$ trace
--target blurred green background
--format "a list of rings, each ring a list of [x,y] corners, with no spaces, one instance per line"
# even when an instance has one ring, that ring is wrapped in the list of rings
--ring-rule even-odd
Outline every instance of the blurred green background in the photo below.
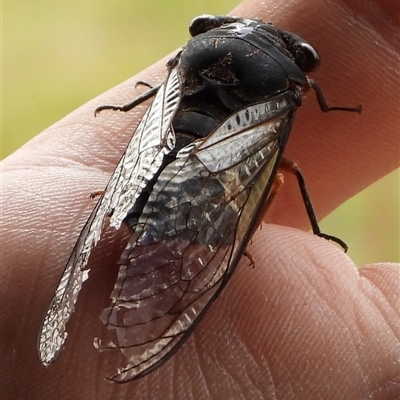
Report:
[[[70,0],[66,2],[20,0],[4,2],[2,6],[2,138],[2,159],[8,155],[44,129],[95,96],[125,80],[180,46],[188,39],[188,23],[194,17],[202,13],[225,14],[239,4],[240,0],[115,0],[111,2],[102,0]],[[350,200],[321,222],[322,230],[344,239],[350,246],[349,254],[358,265],[379,261],[400,261],[399,248],[399,169]]]

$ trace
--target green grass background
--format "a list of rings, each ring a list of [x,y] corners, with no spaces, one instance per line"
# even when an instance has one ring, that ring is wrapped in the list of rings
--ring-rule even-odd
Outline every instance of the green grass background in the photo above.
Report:
[[[70,0],[66,2],[57,2],[53,0],[19,1],[2,2],[2,128],[1,132],[2,158],[10,154],[41,131],[90,99],[133,75],[180,46],[188,39],[188,23],[194,17],[202,13],[225,14],[238,4],[240,0],[115,0],[111,2],[102,0]],[[358,265],[379,261],[400,261],[399,248],[399,169],[347,202],[321,222],[321,226],[324,231],[344,239],[350,246],[349,254]]]

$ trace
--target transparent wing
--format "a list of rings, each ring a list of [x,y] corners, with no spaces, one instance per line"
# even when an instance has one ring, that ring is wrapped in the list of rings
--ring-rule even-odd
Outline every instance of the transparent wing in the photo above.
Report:
[[[139,223],[120,260],[121,265],[112,297],[112,305],[102,314],[102,320],[111,331],[113,338],[108,347],[112,349],[120,349],[129,363],[110,379],[123,382],[138,378],[152,371],[173,354],[185,340],[226,283],[237,264],[253,231],[259,213],[268,194],[281,152],[289,132],[295,106],[290,95],[286,94],[267,102],[247,107],[231,117],[206,139],[196,142],[180,151],[176,160],[167,166],[159,176],[140,218]]]
[[[42,362],[46,365],[55,360],[61,352],[67,336],[65,326],[74,310],[74,306],[83,282],[89,276],[86,268],[92,247],[96,245],[100,238],[105,217],[110,216],[110,225],[118,229],[129,210],[139,196],[142,190],[158,170],[161,164],[163,156],[169,152],[174,146],[175,137],[171,129],[171,122],[179,103],[180,95],[180,88],[176,69],[172,69],[164,84],[160,86],[151,105],[146,112],[138,126],[135,133],[108,184],[103,195],[97,204],[80,235],[64,271],[51,303],[45,315],[38,341],[38,351]]]

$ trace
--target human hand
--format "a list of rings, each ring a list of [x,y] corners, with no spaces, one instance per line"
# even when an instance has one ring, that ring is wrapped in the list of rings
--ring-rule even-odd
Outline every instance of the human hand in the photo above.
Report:
[[[95,120],[92,112],[100,104],[124,104],[137,94],[133,85],[140,79],[155,83],[163,81],[166,69],[165,60],[82,107],[50,128],[3,162],[2,281],[2,378],[5,398],[58,399],[157,398],[315,398],[393,398],[399,394],[399,265],[371,265],[357,270],[348,257],[330,243],[307,233],[274,225],[265,225],[257,231],[248,250],[256,261],[255,269],[248,269],[244,260],[219,298],[188,341],[173,358],[156,371],[143,379],[123,385],[111,384],[102,379],[115,371],[116,366],[106,353],[97,354],[90,343],[102,328],[97,316],[108,303],[115,276],[114,265],[103,266],[104,258],[117,260],[121,250],[111,237],[94,253],[91,261],[92,273],[79,298],[76,313],[68,325],[69,338],[61,358],[47,369],[41,366],[36,351],[36,338],[42,318],[76,238],[92,206],[88,193],[104,187],[132,132],[132,127],[144,108],[139,108],[127,114],[104,112]],[[324,216],[348,198],[398,166],[398,111],[388,105],[397,104],[397,92],[386,84],[388,72],[396,68],[394,36],[395,29],[388,3],[377,13],[365,8],[358,10],[323,3],[303,9],[296,3],[283,9],[247,0],[232,14],[271,20],[278,26],[299,34],[319,50],[324,60],[319,73],[313,75],[323,89],[330,104],[350,105],[363,104],[363,116],[336,113],[322,114],[311,94],[298,114],[286,155],[298,162],[304,173],[319,216]],[[267,217],[270,222],[304,229],[309,227],[296,185],[286,183]]]

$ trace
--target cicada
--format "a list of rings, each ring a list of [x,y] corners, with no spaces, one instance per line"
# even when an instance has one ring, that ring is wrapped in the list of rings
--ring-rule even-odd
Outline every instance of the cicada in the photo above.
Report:
[[[111,227],[119,229],[123,223],[130,229],[131,235],[119,261],[119,271],[109,306],[100,318],[116,338],[105,346],[125,354],[128,363],[109,379],[124,382],[139,378],[156,369],[177,351],[186,340],[231,277],[260,219],[260,215],[271,197],[271,192],[297,109],[301,104],[303,95],[310,89],[314,89],[322,111],[340,110],[360,112],[360,108],[328,107],[318,85],[305,74],[318,68],[320,60],[316,49],[296,35],[280,29],[271,23],[230,16],[212,16],[204,15],[193,20],[190,26],[191,39],[167,65],[167,77],[163,83],[125,106],[101,106],[95,112],[107,109],[128,111],[146,99],[153,98],[105,189],[82,231],[72,252],[44,319],[39,338],[38,351],[43,364],[48,365],[60,355],[67,337],[66,324],[72,314],[82,284],[88,277],[87,265],[91,251],[101,237],[104,222],[107,218]],[[338,239],[321,233],[300,171],[296,166],[295,171],[314,233],[345,245]]]

